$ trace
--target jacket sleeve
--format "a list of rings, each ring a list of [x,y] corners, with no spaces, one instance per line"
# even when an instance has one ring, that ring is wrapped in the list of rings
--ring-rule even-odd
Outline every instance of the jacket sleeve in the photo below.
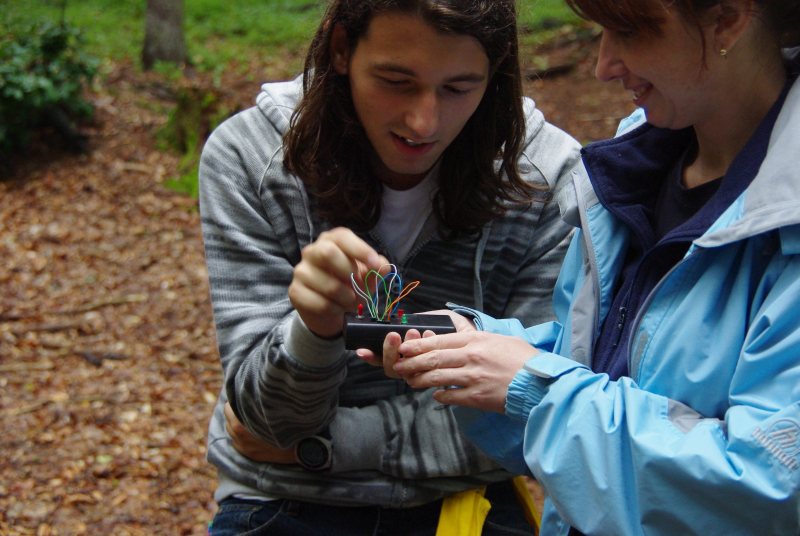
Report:
[[[300,438],[318,432],[333,416],[337,403],[338,389],[345,376],[345,352],[341,341],[327,341],[302,333],[304,327],[294,312],[287,294],[294,266],[300,259],[300,247],[311,240],[311,229],[300,190],[289,178],[273,181],[266,202],[261,195],[268,166],[280,146],[280,135],[267,125],[257,109],[252,109],[227,120],[212,134],[203,150],[200,167],[200,210],[218,346],[224,373],[224,389],[237,415],[246,427],[273,445],[288,447]],[[295,332],[301,333],[297,346],[307,354],[316,356],[316,361],[309,364],[294,359],[284,344]]]
[[[642,389],[627,377],[615,382],[559,355],[544,353],[530,360],[509,386],[506,420],[499,425],[522,436],[525,463],[546,489],[561,517],[583,532],[595,534],[692,534],[709,531],[718,534],[796,534],[800,525],[798,491],[800,487],[800,331],[796,313],[800,304],[800,260],[794,257],[774,278],[770,292],[753,313],[728,391],[730,404],[722,419],[705,417],[679,401]],[[491,455],[504,456],[501,446],[486,440],[481,446]]]

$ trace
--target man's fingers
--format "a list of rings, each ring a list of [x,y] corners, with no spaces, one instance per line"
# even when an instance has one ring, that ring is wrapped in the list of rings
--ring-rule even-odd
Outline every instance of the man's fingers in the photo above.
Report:
[[[355,271],[359,268],[350,261],[356,261],[361,263],[372,269],[378,269],[381,265],[386,263],[386,259],[375,251],[372,247],[350,230],[346,228],[340,227],[322,233],[315,244],[321,245],[320,251],[324,254],[329,254],[334,251],[328,248],[328,243],[335,245],[337,249],[343,253],[348,260],[349,267],[347,268],[349,272]]]
[[[376,355],[371,350],[362,348],[356,351],[356,355],[361,359],[371,365],[377,367],[382,367],[383,365],[381,358]]]
[[[337,243],[326,240],[321,239],[304,247],[301,252],[301,260],[294,272],[300,271],[306,281],[312,281],[317,278],[322,277],[329,278],[340,283],[347,283],[350,278],[350,274],[358,270],[357,260],[349,256]]]
[[[345,311],[352,310],[358,301],[351,285],[346,285],[336,280],[323,275],[316,278],[307,273],[314,270],[306,270],[305,274],[296,269],[295,276],[288,289],[288,295],[292,303],[299,312],[318,315],[323,314],[341,314]]]

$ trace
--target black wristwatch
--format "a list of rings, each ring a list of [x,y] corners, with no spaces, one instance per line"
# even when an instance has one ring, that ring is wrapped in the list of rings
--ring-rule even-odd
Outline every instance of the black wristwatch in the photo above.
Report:
[[[295,456],[299,464],[308,471],[322,471],[331,467],[332,457],[332,445],[330,440],[324,437],[316,435],[308,437],[301,440],[295,445]]]

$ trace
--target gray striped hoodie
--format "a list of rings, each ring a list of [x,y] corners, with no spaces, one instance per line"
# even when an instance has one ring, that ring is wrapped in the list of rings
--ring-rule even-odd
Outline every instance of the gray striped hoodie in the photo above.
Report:
[[[461,436],[450,410],[437,405],[429,391],[413,391],[403,382],[386,378],[381,370],[368,365],[343,348],[342,340],[322,340],[311,334],[293,310],[286,292],[302,249],[329,226],[318,218],[302,182],[284,170],[282,140],[302,88],[300,80],[265,84],[255,106],[231,117],[213,132],[203,151],[200,167],[200,208],[219,352],[224,373],[224,385],[209,426],[208,459],[220,470],[216,500],[235,494],[301,499],[339,505],[416,506],[474,486],[510,477]],[[519,317],[527,326],[550,319],[552,292],[571,229],[561,221],[556,201],[509,208],[508,213],[485,226],[479,236],[444,241],[434,220],[429,222],[405,259],[393,259],[406,281],[418,280],[422,283],[402,304],[407,312],[442,309],[448,301],[478,308],[496,317]],[[292,446],[301,438],[328,430],[334,446],[331,470],[315,474],[295,466],[252,462],[235,451],[225,430],[223,407],[228,397],[243,423],[264,440],[282,447]],[[570,169],[579,163],[579,143],[546,121],[530,99],[526,99],[527,142],[519,165],[525,179],[557,191],[568,179]],[[381,252],[383,248],[375,232],[363,237]]]

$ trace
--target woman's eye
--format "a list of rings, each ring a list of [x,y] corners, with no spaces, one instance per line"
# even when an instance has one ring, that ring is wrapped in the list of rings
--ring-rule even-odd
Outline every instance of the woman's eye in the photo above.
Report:
[[[633,28],[626,28],[622,29],[619,29],[612,31],[612,34],[616,36],[619,40],[624,41],[629,41],[634,39],[638,34],[637,30]]]

